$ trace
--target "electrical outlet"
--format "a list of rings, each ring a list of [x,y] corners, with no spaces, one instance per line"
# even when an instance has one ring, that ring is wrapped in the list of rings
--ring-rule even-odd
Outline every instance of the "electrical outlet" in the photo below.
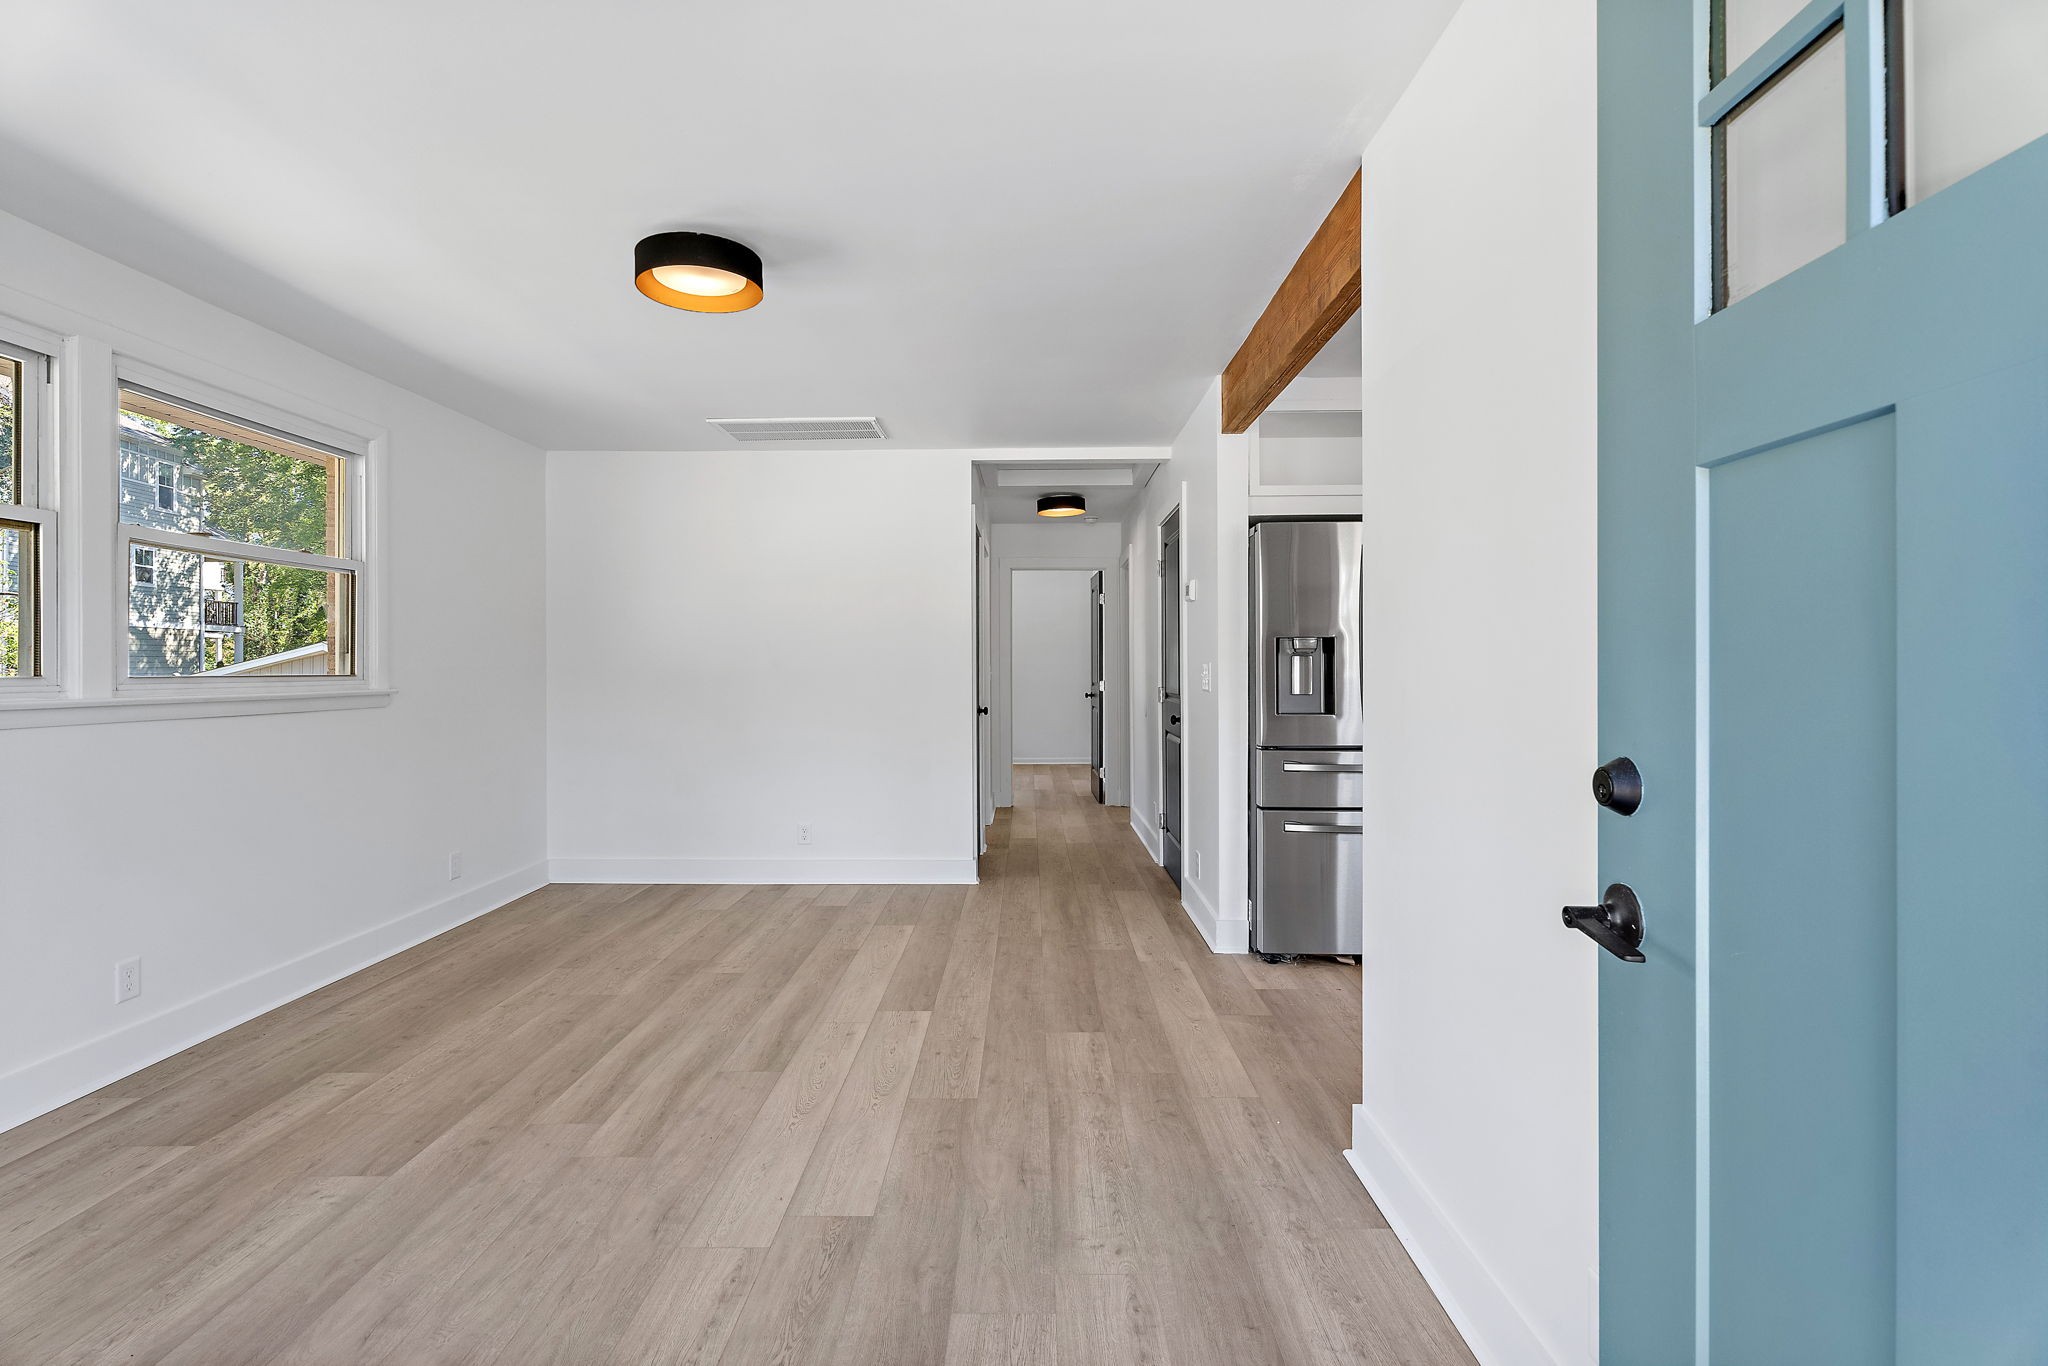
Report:
[[[135,998],[140,994],[140,958],[136,957],[118,962],[116,966],[116,991],[115,1002],[119,1004]]]
[[[796,843],[800,845],[810,845],[812,841],[812,825],[808,823],[800,823],[797,827]]]
[[[1201,852],[1195,849],[1191,854],[1191,872],[1193,877],[1198,880],[1201,878],[1202,860]]]
[[[453,880],[460,879],[463,875],[463,854],[459,851],[452,851],[448,857],[448,879]]]

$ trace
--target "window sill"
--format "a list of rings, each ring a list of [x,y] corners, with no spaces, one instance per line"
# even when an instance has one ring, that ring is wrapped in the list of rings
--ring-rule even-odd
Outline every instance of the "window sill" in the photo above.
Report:
[[[83,699],[50,694],[9,698],[0,695],[0,730],[206,718],[247,715],[366,709],[387,706],[395,694],[390,688],[357,687],[244,690],[158,696],[126,694],[109,698]]]

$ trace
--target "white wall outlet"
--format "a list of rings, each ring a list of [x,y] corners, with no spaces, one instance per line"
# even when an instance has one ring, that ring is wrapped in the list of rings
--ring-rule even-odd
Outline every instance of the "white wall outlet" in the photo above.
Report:
[[[808,823],[800,823],[797,827],[796,843],[800,845],[809,845],[813,842],[812,837],[812,825]]]
[[[1201,878],[1202,860],[1201,852],[1195,849],[1191,854],[1191,872],[1193,877],[1198,880]]]
[[[460,879],[463,875],[463,854],[459,851],[452,851],[448,856],[448,879],[453,880]]]
[[[1202,691],[1207,692],[1212,691],[1212,663],[1205,662],[1201,665],[1200,676],[1200,687]]]
[[[140,958],[136,957],[118,962],[116,966],[116,988],[115,1003],[119,1004],[136,998],[140,993]]]

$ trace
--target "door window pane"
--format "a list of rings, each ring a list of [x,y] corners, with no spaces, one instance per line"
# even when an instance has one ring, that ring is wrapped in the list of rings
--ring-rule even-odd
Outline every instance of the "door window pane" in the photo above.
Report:
[[[129,524],[224,538],[250,544],[346,558],[343,509],[344,457],[124,388],[120,410],[121,520]]]
[[[2038,0],[1905,0],[1905,84],[1907,108],[1907,175],[1909,202],[1918,202],[2048,132],[2048,4]]]
[[[1725,221],[1723,243],[1725,302],[1733,304],[1846,241],[1847,147],[1845,45],[1839,28],[1739,108],[1724,122]]]
[[[1805,0],[1721,0],[1724,63],[1717,77],[1734,70],[1757,51],[1804,7]]]
[[[0,522],[0,678],[32,677],[39,673],[37,648],[35,576],[37,567],[34,525]]]
[[[136,565],[147,550],[150,572],[130,576],[129,671],[131,677],[173,677],[199,674],[262,677],[353,674],[354,575],[345,572],[208,555],[168,546],[137,546]]]

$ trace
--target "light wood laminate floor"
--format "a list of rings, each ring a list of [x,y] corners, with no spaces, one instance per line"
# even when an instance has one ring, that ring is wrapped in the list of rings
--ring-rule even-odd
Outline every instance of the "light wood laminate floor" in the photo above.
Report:
[[[1094,806],[1079,768],[1022,768],[975,887],[550,887],[0,1137],[0,1363],[69,1363],[960,1363],[1469,1363],[1445,1316],[1341,1157],[1359,1074],[1358,973],[1330,962],[1281,966],[1209,954],[1117,809]]]

